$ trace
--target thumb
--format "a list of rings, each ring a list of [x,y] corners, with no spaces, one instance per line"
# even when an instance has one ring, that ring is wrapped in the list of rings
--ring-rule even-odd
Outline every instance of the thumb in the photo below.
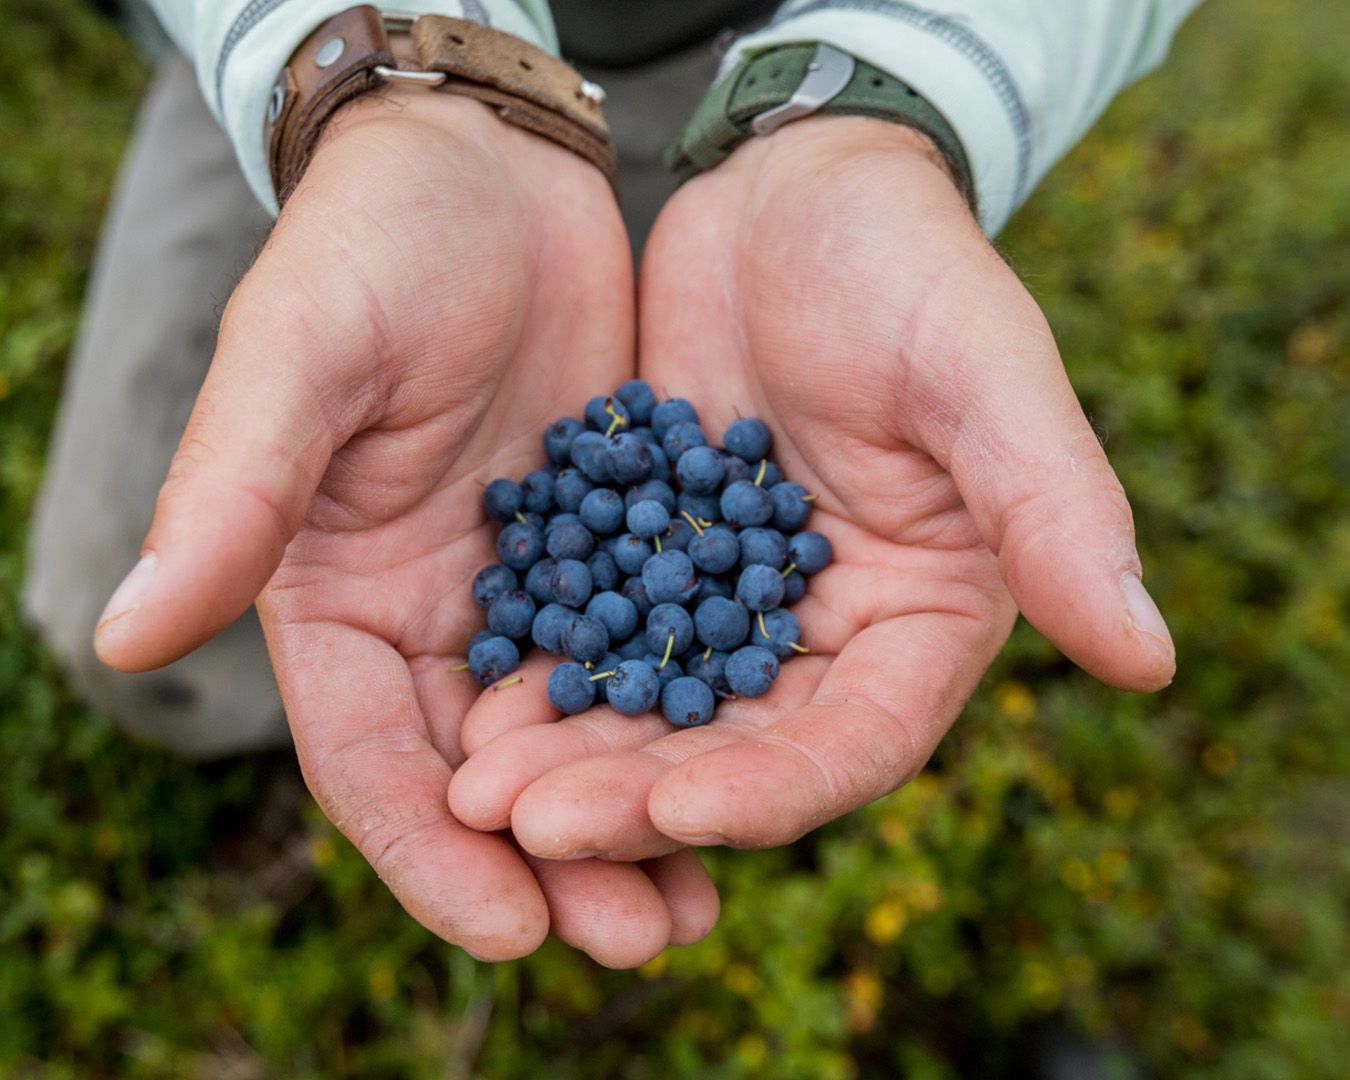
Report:
[[[140,559],[110,599],[95,632],[95,648],[102,661],[122,671],[142,671],[170,663],[199,646],[237,619],[253,602],[279,564],[286,547],[302,522],[338,441],[327,422],[317,387],[326,385],[321,373],[353,342],[315,332],[326,321],[294,303],[294,289],[280,295],[266,262],[260,262],[238,287],[226,310],[215,356],[157,501],[155,513]]]
[[[925,441],[945,447],[948,467],[985,543],[996,553],[1005,583],[1025,617],[1075,663],[1109,684],[1128,690],[1153,691],[1169,684],[1175,672],[1175,651],[1166,623],[1142,583],[1131,510],[1125,494],[1070,385],[1049,328],[1036,305],[1008,271],[1015,294],[986,308],[986,316],[972,321],[949,370],[941,372],[937,417],[946,417],[944,428]]]

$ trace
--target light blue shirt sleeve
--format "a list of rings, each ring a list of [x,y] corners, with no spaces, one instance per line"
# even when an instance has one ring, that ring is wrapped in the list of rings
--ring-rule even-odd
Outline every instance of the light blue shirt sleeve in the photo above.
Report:
[[[944,0],[940,3],[918,3],[905,0],[792,0],[782,6],[769,26],[736,41],[723,64],[724,75],[745,55],[782,43],[823,42],[853,54],[909,83],[942,112],[961,139],[969,160],[983,227],[995,235],[1057,160],[1078,141],[1122,88],[1160,64],[1175,33],[1201,0]]]
[[[273,84],[294,50],[321,22],[353,5],[354,0],[150,0],[168,34],[195,66],[205,100],[231,140],[244,173],[259,201],[275,214],[277,210],[263,143],[265,110]],[[414,14],[433,13],[469,19],[509,32],[557,55],[558,43],[546,0],[401,0],[375,6]]]

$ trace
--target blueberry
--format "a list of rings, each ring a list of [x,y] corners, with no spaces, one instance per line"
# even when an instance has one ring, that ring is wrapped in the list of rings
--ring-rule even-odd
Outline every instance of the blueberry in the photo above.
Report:
[[[475,603],[482,609],[487,609],[495,598],[503,593],[518,588],[519,583],[515,573],[510,567],[498,563],[482,568],[475,577],[473,585],[473,595]]]
[[[780,572],[771,567],[762,565],[750,565],[742,571],[737,583],[736,598],[753,612],[764,612],[777,607],[782,601],[785,589],[784,580]]]
[[[555,708],[567,715],[572,715],[585,711],[594,703],[597,691],[596,684],[591,681],[591,673],[580,664],[572,662],[565,662],[555,667],[549,677],[547,685],[548,699]]]
[[[592,677],[599,675],[603,677],[593,679],[597,692],[597,700],[603,702],[607,701],[607,684],[612,674],[626,658],[609,651],[601,660],[595,663],[591,673]]]
[[[725,669],[729,654],[722,652],[706,650],[698,653],[684,665],[686,675],[699,679],[707,684],[712,690],[725,692],[729,690],[725,675]]]
[[[640,379],[631,379],[622,384],[613,395],[627,407],[632,425],[647,425],[651,420],[657,401],[654,392],[646,382]]]
[[[628,509],[639,502],[650,500],[659,502],[672,517],[676,513],[677,503],[677,498],[674,492],[667,483],[657,480],[651,480],[632,488],[625,497],[625,504]]]
[[[806,579],[801,574],[794,572],[784,578],[785,591],[781,605],[785,607],[793,605],[800,601],[805,594],[807,587]]]
[[[538,606],[556,602],[551,583],[551,576],[556,563],[552,558],[546,557],[532,565],[526,575],[524,585],[525,590],[535,601]]]
[[[562,635],[562,645],[565,652],[574,660],[581,663],[600,661],[608,650],[609,644],[608,634],[603,624],[597,619],[583,615],[574,615],[566,625]]]
[[[674,679],[680,677],[684,674],[681,665],[673,657],[667,660],[660,656],[649,652],[638,658],[648,665],[656,672],[659,682],[662,687]]]
[[[707,575],[700,578],[700,585],[691,602],[696,605],[704,600],[715,596],[730,598],[734,596],[734,588],[724,579],[714,575]]]
[[[679,457],[676,466],[676,472],[684,491],[696,495],[708,495],[717,491],[724,480],[726,469],[723,457],[716,449],[705,445],[690,448]]]
[[[785,481],[784,475],[780,467],[772,461],[765,461],[752,467],[753,479],[759,479],[759,485],[766,489],[771,489]],[[763,466],[762,472],[759,465]]]
[[[637,608],[631,600],[615,592],[601,592],[591,598],[585,610],[585,614],[598,620],[605,626],[611,642],[623,642],[633,636],[637,629],[639,621]]]
[[[550,585],[556,602],[571,608],[580,608],[591,598],[593,587],[592,576],[586,563],[570,558],[562,558],[556,562],[550,580]]]
[[[492,636],[469,649],[468,658],[471,672],[481,684],[486,685],[497,681],[514,671],[519,665],[519,652],[515,644],[508,638],[501,636]]]
[[[697,638],[704,645],[718,651],[729,652],[742,646],[750,632],[750,615],[745,606],[736,600],[712,597],[701,602],[695,611],[694,621]]]
[[[740,558],[740,545],[736,534],[724,527],[716,527],[705,530],[702,536],[695,536],[690,542],[687,552],[695,567],[705,574],[714,575],[726,573],[736,566]]]
[[[524,638],[529,635],[536,612],[535,601],[525,592],[518,589],[501,594],[490,605],[487,615],[488,627],[494,634],[514,639]]]
[[[569,621],[575,616],[574,612],[556,603],[549,603],[540,609],[535,616],[531,629],[531,638],[536,645],[548,652],[558,654],[563,653],[562,638]]]
[[[628,575],[641,574],[643,568],[654,552],[653,546],[642,538],[631,533],[625,533],[619,537],[613,556],[620,571]]]
[[[627,510],[626,523],[630,532],[645,539],[649,539],[666,532],[670,525],[670,517],[666,508],[659,502],[650,499],[635,503]]]
[[[730,453],[725,453],[723,458],[725,467],[724,486],[729,486],[737,481],[746,480],[753,481],[757,470],[744,460]]]
[[[520,483],[525,511],[542,514],[546,513],[552,508],[554,500],[555,476],[546,470],[537,470],[527,474]]]
[[[692,404],[683,398],[673,398],[659,404],[654,408],[651,419],[651,425],[658,439],[663,439],[668,430],[677,423],[684,422],[698,423],[698,414]]]
[[[751,645],[742,648],[731,654],[725,669],[726,678],[731,691],[739,697],[755,698],[766,694],[779,674],[780,666],[778,658],[766,648]]]
[[[669,550],[653,555],[642,567],[642,579],[648,595],[654,604],[660,605],[671,602],[687,602],[698,589],[698,580],[692,562],[684,551]]]
[[[642,659],[649,654],[645,633],[636,635],[623,642],[615,648],[616,655],[624,660],[635,659]]]
[[[561,470],[555,480],[554,495],[558,508],[564,512],[577,513],[587,494],[591,492],[594,486],[579,469],[566,468]]]
[[[750,527],[764,525],[772,518],[773,505],[767,491],[748,480],[738,480],[725,487],[720,496],[720,506],[724,520],[737,527]]]
[[[645,620],[652,610],[654,605],[648,596],[640,576],[633,576],[624,581],[619,592],[634,604],[640,619]]]
[[[780,608],[765,613],[763,619],[764,627],[768,632],[767,642],[762,631],[757,625],[751,635],[751,642],[768,649],[781,660],[791,658],[796,650],[791,648],[791,644],[800,644],[801,633],[798,619],[790,611]]]
[[[620,573],[611,553],[604,551],[596,551],[587,561],[587,565],[591,572],[595,592],[602,592],[615,590],[618,586],[620,581]]]
[[[567,417],[555,421],[545,432],[543,440],[545,451],[550,461],[559,465],[567,465],[570,461],[570,448],[576,436],[585,430],[585,425],[575,418]]]
[[[651,478],[658,481],[669,483],[672,472],[669,461],[660,445],[651,445],[649,449],[652,461]]]
[[[579,521],[568,521],[560,523],[556,519],[547,536],[546,546],[549,555],[558,560],[568,559],[577,560],[585,560],[593,553],[595,545],[593,534]]]
[[[668,459],[677,465],[681,456],[690,449],[700,446],[705,446],[707,442],[706,435],[697,423],[687,421],[678,423],[670,427],[662,438],[662,449]]]
[[[632,716],[647,712],[655,706],[660,696],[660,682],[655,670],[641,660],[627,660],[620,663],[614,675],[607,680],[606,693],[609,705],[622,714]]]
[[[606,535],[619,531],[623,524],[625,511],[624,498],[617,492],[608,488],[595,488],[588,493],[582,501],[578,513],[583,524],[595,534]]]
[[[669,550],[687,552],[689,545],[696,535],[692,527],[683,518],[672,518],[668,530],[660,538],[663,550]]]
[[[659,448],[660,442],[655,433],[650,426],[637,426],[632,428],[630,433],[648,444],[649,448]]]
[[[772,443],[772,434],[764,422],[756,418],[741,418],[729,425],[724,434],[724,445],[727,450],[749,463],[756,464],[768,456]]]
[[[647,618],[646,625],[646,637],[649,650],[662,656],[666,654],[668,640],[673,636],[673,643],[670,648],[672,656],[681,654],[691,646],[694,640],[694,623],[688,612],[678,605],[668,603],[655,606]]]
[[[811,575],[819,572],[827,567],[833,559],[832,545],[828,538],[816,531],[799,532],[790,539],[788,546],[788,558],[803,575]]]
[[[578,513],[561,511],[554,514],[548,521],[543,530],[546,541],[549,535],[556,529],[563,526],[570,527],[583,524]]]
[[[721,517],[719,500],[716,494],[696,495],[684,490],[677,498],[676,514],[681,516],[686,513],[701,524],[706,521],[717,523]]]
[[[612,427],[616,431],[624,430],[632,425],[630,412],[625,404],[614,396],[602,396],[592,397],[585,407],[584,416],[587,423],[599,433],[608,433]],[[622,422],[615,426],[616,417]]]
[[[757,564],[764,564],[780,571],[786,565],[787,547],[787,539],[776,530],[760,527],[753,527],[744,530],[739,534],[740,562],[742,567]]]
[[[650,446],[632,434],[618,433],[608,439],[605,458],[607,469],[614,480],[621,484],[635,484],[647,480],[651,474],[653,461]]]
[[[774,509],[772,521],[774,528],[785,533],[797,532],[804,526],[812,511],[812,503],[806,500],[809,493],[799,484],[792,482],[784,482],[770,488],[770,496]]]
[[[661,694],[661,710],[667,721],[680,727],[696,727],[706,724],[713,719],[716,703],[713,691],[703,680],[689,676],[674,679],[665,686]]]
[[[603,483],[611,480],[606,455],[608,440],[603,434],[593,431],[586,431],[577,436],[571,447],[571,459],[573,464],[590,480],[596,483]]]
[[[543,556],[545,549],[544,536],[540,529],[529,523],[512,522],[504,527],[498,537],[496,548],[499,560],[513,570],[525,571]]]
[[[491,631],[484,629],[480,629],[471,637],[468,648],[470,649],[494,636]],[[645,639],[644,641],[644,651],[645,649]]]
[[[515,520],[515,515],[521,511],[524,504],[524,496],[520,485],[508,479],[496,479],[486,486],[483,496],[483,503],[486,514],[490,519],[505,523]]]

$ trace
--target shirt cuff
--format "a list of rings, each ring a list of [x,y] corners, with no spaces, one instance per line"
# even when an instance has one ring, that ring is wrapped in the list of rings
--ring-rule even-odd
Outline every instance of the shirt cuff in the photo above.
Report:
[[[908,83],[942,113],[957,134],[968,157],[982,227],[989,236],[996,235],[1026,195],[1030,182],[1032,145],[1029,116],[1022,95],[1000,56],[964,25],[940,15],[897,7],[895,15],[834,9],[795,16],[736,41],[723,62],[723,76],[748,55],[782,44],[818,42],[834,46]]]
[[[323,21],[353,6],[354,0],[252,0],[241,8],[236,4],[222,5],[234,18],[218,20],[217,26],[198,28],[213,39],[210,43],[199,40],[198,57],[215,57],[215,62],[198,64],[199,77],[205,98],[233,144],[240,166],[257,199],[274,215],[279,211],[269,172],[263,132],[267,103],[274,83],[295,49]],[[472,20],[512,34],[557,56],[557,40],[540,4],[527,0],[401,0],[378,8],[414,14],[438,14]]]

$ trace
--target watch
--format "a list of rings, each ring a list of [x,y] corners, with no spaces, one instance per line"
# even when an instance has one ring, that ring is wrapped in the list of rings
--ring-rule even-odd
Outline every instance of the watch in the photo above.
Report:
[[[473,97],[488,104],[505,121],[560,144],[595,164],[614,186],[617,179],[616,155],[603,113],[604,91],[558,58],[510,34],[471,21],[436,15],[404,15],[361,4],[327,19],[301,43],[276,81],[269,99],[264,128],[271,177],[279,205],[291,194],[312,157],[324,124],[345,102],[390,83],[416,84],[434,90]],[[416,57],[415,66],[399,65],[390,36],[409,34],[411,47],[396,51]]]
[[[688,176],[714,168],[742,143],[756,135],[767,136],[789,122],[815,114],[867,116],[908,125],[925,134],[938,148],[963,194],[974,206],[974,194],[968,158],[958,136],[943,114],[906,82],[831,45],[806,43],[774,47],[748,57],[715,84],[680,135],[665,153],[667,166]]]

